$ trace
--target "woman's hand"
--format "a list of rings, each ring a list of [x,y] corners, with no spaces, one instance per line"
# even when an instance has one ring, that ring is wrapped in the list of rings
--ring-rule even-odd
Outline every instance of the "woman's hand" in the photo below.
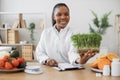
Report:
[[[75,61],[78,63],[82,64],[86,63],[89,59],[95,55],[96,54],[92,51],[94,50],[90,50],[86,53],[83,54],[85,55],[81,54],[80,55],[81,58],[79,58]]]
[[[54,66],[58,66],[58,64],[54,59],[50,59],[50,58],[46,60],[46,65],[53,67]]]

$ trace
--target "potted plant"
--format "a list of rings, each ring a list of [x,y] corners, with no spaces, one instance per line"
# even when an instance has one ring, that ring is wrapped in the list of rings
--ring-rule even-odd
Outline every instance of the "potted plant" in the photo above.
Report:
[[[80,53],[85,53],[90,49],[91,49],[95,52],[99,52],[99,48],[101,43],[103,33],[104,35],[106,30],[108,27],[112,27],[111,26],[108,21],[108,16],[109,16],[111,12],[104,14],[102,18],[100,19],[102,20],[99,20],[97,14],[92,11],[93,14],[95,18],[94,17],[93,22],[95,26],[96,27],[94,27],[89,24],[90,28],[90,33],[84,34],[79,34],[81,33],[77,34],[71,36],[73,37],[71,37],[74,47],[77,48],[77,52]]]
[[[71,35],[73,36],[71,37],[74,47],[77,48],[77,52],[80,53],[85,53],[90,49],[92,49],[95,53],[99,51],[99,47],[101,42],[102,37],[101,39],[101,35],[95,33],[91,33],[89,34],[90,33],[86,34],[82,34],[78,33],[80,34]]]
[[[31,22],[33,23],[30,23],[28,28],[30,32],[30,34],[31,42],[34,43],[34,35],[35,23]]]
[[[89,28],[91,33],[97,33],[101,35],[104,35],[107,28],[111,27],[111,26],[108,21],[108,17],[111,13],[112,12],[106,13],[104,14],[101,19],[100,18],[99,20],[97,15],[93,10],[92,13],[94,17],[93,21],[92,19],[94,26],[91,26],[89,23],[90,28]]]

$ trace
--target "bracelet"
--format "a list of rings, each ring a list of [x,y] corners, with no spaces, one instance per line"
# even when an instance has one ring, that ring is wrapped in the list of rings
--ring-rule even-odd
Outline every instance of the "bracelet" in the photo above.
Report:
[[[47,60],[45,60],[45,65],[47,62]]]
[[[75,61],[76,64],[79,64],[80,62],[81,61],[77,61],[80,59],[78,57]]]
[[[76,61],[75,62],[76,64],[80,64]]]

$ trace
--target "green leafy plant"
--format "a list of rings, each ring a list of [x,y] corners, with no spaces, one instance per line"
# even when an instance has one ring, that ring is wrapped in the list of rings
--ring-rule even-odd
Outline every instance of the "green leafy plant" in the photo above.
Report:
[[[72,36],[71,38],[74,46],[74,47],[78,49],[77,50],[83,51],[81,52],[84,53],[88,51],[88,49],[92,49],[97,52],[98,52],[98,51],[101,41],[102,38],[101,35],[95,33],[83,34],[79,34],[81,33],[73,35]]]
[[[89,34],[82,34],[78,33],[80,34],[76,34],[71,37],[71,38],[73,42],[73,44],[77,49],[82,48],[99,48],[101,39],[102,39],[101,36],[101,35],[93,33]]]
[[[30,34],[31,42],[34,43],[34,35],[35,23],[31,22],[33,23],[30,23],[28,28],[30,32]]]
[[[104,14],[101,19],[98,19],[98,18],[97,14],[93,11],[92,10],[93,17],[94,15],[93,23],[95,27],[94,27],[89,24],[90,28],[89,28],[91,33],[97,33],[101,35],[104,35],[107,28],[111,27],[111,26],[108,21],[108,17],[111,13],[112,12],[106,13]]]

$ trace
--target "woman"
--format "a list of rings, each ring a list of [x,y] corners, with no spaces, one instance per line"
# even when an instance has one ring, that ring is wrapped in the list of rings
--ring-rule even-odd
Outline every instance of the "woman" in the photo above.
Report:
[[[52,16],[52,23],[53,27],[48,28],[50,29],[45,29],[42,33],[41,38],[36,49],[36,53],[37,59],[40,63],[45,64],[51,66],[57,66],[59,62],[60,63],[64,62],[74,64],[83,64],[90,58],[95,54],[90,51],[88,51],[85,56],[78,56],[80,55],[76,53],[71,41],[71,37],[72,33],[70,29],[71,28],[67,26],[67,25],[70,19],[70,13],[69,9],[67,5],[63,3],[59,3],[58,5],[57,3],[53,9]]]

